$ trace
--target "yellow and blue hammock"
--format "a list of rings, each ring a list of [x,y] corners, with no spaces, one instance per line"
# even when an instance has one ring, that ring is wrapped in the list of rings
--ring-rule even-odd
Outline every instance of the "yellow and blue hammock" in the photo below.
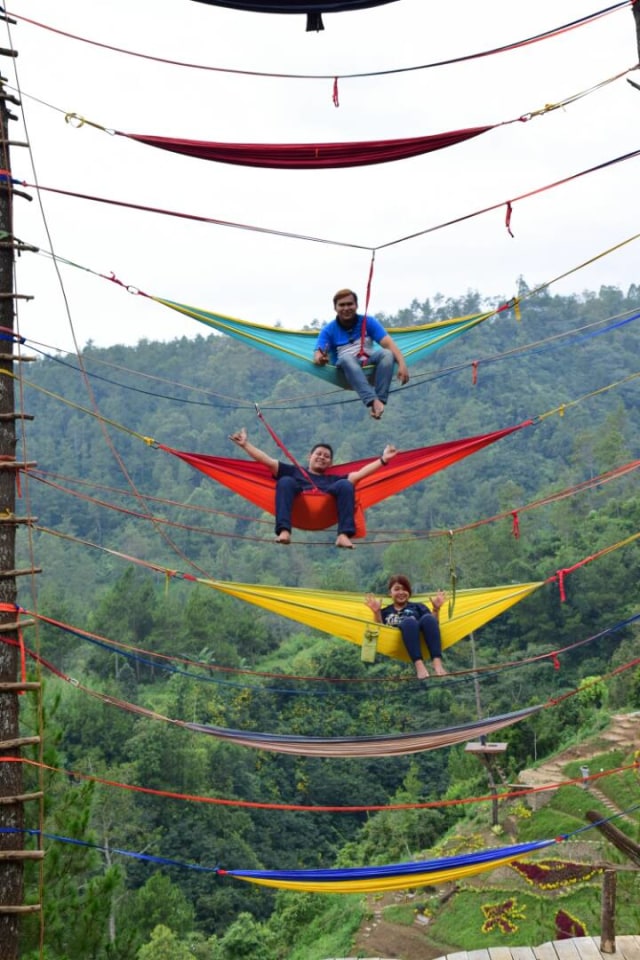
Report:
[[[278,871],[272,870],[226,870],[219,867],[216,872],[218,876],[224,876],[264,886],[303,892],[336,893],[369,893],[395,890],[460,880],[507,865],[528,855],[562,841],[565,837],[548,839],[436,859],[367,867]]]
[[[409,662],[409,658],[398,628],[375,624],[370,610],[365,606],[363,594],[293,587],[250,584],[196,578],[199,583],[305,625],[358,645],[375,634],[378,652],[388,657]],[[444,605],[440,611],[440,623],[443,649],[450,647],[537,590],[546,580],[488,587],[456,590],[454,603]],[[428,602],[428,596],[417,594],[412,598],[420,602]]]
[[[159,297],[151,297],[154,301],[190,317],[269,355],[285,361],[304,372],[312,374],[338,387],[346,387],[346,382],[337,368],[333,365],[319,366],[313,363],[314,348],[318,335],[318,330],[290,330],[262,325],[176,302]],[[440,322],[407,327],[391,327],[388,331],[403,353],[407,364],[411,364],[473,328],[496,313],[492,311],[455,318]]]

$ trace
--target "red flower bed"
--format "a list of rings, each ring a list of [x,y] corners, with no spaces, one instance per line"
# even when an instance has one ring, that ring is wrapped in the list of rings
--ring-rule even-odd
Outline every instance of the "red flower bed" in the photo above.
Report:
[[[556,934],[556,939],[561,940],[587,936],[587,927],[564,910],[559,910],[556,914],[555,918]]]
[[[602,868],[566,861],[549,859],[534,862],[524,861],[514,861],[509,865],[520,874],[530,884],[543,889],[553,889],[590,880],[598,873],[602,872]]]

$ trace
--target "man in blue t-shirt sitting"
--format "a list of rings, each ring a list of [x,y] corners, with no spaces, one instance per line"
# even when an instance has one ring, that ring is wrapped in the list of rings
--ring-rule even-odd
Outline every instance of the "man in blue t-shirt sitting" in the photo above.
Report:
[[[352,290],[342,289],[336,293],[333,299],[336,317],[322,328],[316,342],[313,358],[314,364],[324,365],[330,362],[342,371],[349,386],[356,391],[375,419],[381,419],[387,401],[395,362],[398,366],[398,378],[403,385],[409,381],[408,367],[402,353],[392,338],[375,317],[357,314],[357,296]],[[373,384],[369,380],[362,366],[374,366]]]

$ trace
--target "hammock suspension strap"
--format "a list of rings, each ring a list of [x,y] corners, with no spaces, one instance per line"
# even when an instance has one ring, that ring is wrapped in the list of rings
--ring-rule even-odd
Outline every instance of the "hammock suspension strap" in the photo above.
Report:
[[[267,422],[257,404],[255,404],[257,417],[262,423],[265,428],[278,447],[284,454],[312,485],[313,489],[317,492],[321,492],[314,481],[312,475],[297,461]]]

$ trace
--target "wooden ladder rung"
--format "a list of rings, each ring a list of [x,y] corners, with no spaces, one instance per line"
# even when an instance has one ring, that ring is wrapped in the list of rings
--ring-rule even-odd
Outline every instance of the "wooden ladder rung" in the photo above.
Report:
[[[42,799],[44,796],[44,791],[30,793],[13,796],[0,796],[0,805],[10,805],[29,801]]]
[[[7,623],[0,623],[0,633],[7,632],[16,631],[25,627],[33,625],[37,622],[33,618]]]
[[[26,576],[42,572],[42,568],[38,567],[32,568],[8,570],[0,571],[0,578],[11,578],[19,576]]]
[[[44,858],[45,854],[45,850],[0,850],[0,861],[7,861],[40,860]]]
[[[25,914],[39,912],[41,911],[41,904],[34,904],[32,905],[0,905],[0,914]]]
[[[0,741],[0,750],[15,749],[20,747],[40,743],[42,738],[35,736],[33,737],[28,737],[18,738],[11,740]]]

